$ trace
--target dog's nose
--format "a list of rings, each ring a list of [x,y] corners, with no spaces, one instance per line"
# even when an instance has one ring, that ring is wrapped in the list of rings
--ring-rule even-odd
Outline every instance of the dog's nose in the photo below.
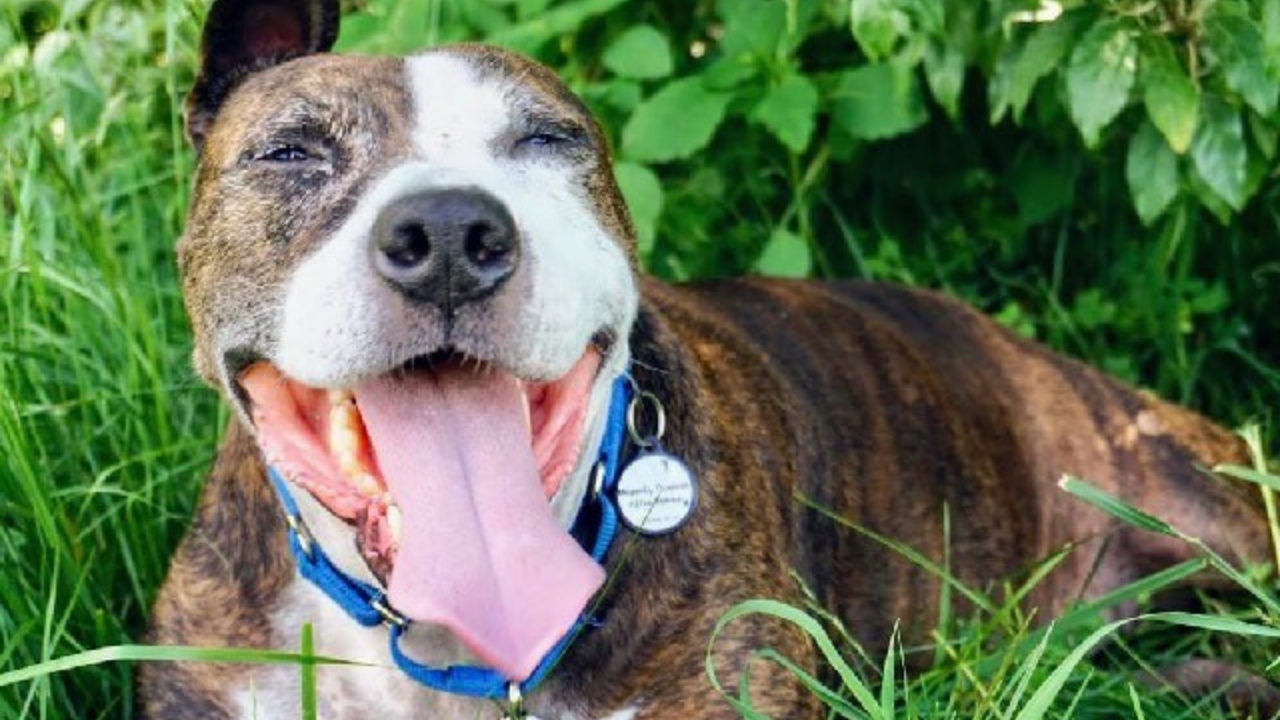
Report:
[[[515,223],[505,205],[492,195],[477,188],[451,188],[431,190],[399,199],[382,210],[375,223],[373,242],[373,262],[379,273],[402,292],[416,300],[432,304],[448,312],[491,295],[516,270],[520,252]]]

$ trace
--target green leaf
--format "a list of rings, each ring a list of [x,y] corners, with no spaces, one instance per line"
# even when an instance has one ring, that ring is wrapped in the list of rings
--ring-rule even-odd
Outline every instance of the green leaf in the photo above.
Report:
[[[774,55],[787,28],[786,4],[778,0],[719,0],[717,7],[720,16],[724,21],[724,33],[718,45],[725,57],[736,58],[745,55],[762,58]]]
[[[1081,328],[1092,331],[1102,328],[1113,323],[1117,313],[1117,304],[1102,290],[1098,288],[1088,288],[1077,295],[1072,303],[1071,310],[1071,316]]]
[[[638,106],[642,99],[642,92],[640,84],[635,81],[618,78],[590,88],[592,99],[628,114]]]
[[[1199,88],[1183,69],[1177,59],[1174,48],[1163,36],[1151,36],[1142,43],[1142,66],[1143,100],[1150,119],[1163,135],[1174,152],[1180,155],[1185,153],[1190,147],[1196,128],[1200,106],[1200,95]]]
[[[1149,226],[1166,211],[1178,193],[1177,157],[1152,123],[1145,121],[1130,142],[1126,165],[1126,177],[1135,208],[1143,224]]]
[[[1250,113],[1248,118],[1251,132],[1251,136],[1264,158],[1269,161],[1274,159],[1277,151],[1278,137],[1279,133],[1266,120],[1255,114]]]
[[[863,66],[840,74],[833,97],[832,112],[835,122],[853,137],[871,140],[893,137],[910,131],[922,125],[928,118],[915,74],[903,63],[883,63]]]
[[[1137,47],[1132,26],[1127,21],[1107,20],[1096,24],[1083,36],[1071,54],[1066,75],[1068,100],[1071,116],[1088,147],[1097,147],[1102,130],[1115,118],[1126,105],[1136,77]]]
[[[926,81],[935,99],[952,120],[959,120],[959,99],[963,89],[965,66],[965,58],[960,49],[954,44],[932,42],[927,45],[923,59],[923,65]]]
[[[759,65],[748,58],[727,56],[713,62],[701,72],[704,86],[713,90],[731,90],[757,76],[761,69]]]
[[[570,32],[591,18],[610,12],[623,4],[626,0],[576,0],[556,6],[525,21],[486,36],[486,42],[526,53],[532,53],[545,43]]]
[[[641,256],[647,255],[652,248],[662,210],[664,197],[662,185],[654,172],[646,166],[627,162],[619,162],[614,167],[615,177],[628,207],[635,227]]]
[[[710,141],[724,117],[731,95],[707,90],[698,75],[670,82],[639,105],[623,127],[621,138],[622,154],[626,159],[639,162],[660,162],[684,158],[704,148]]]
[[[1236,212],[1242,209],[1246,200],[1247,150],[1239,111],[1226,103],[1212,98],[1206,98],[1200,127],[1191,147],[1193,166],[1199,175],[1212,190]]]
[[[672,52],[667,36],[651,25],[644,24],[636,26],[625,32],[612,43],[603,55],[602,60],[605,66],[617,76],[640,79],[654,79],[669,76],[673,69]]]
[[[544,13],[553,0],[514,0],[517,8],[517,17],[522,20],[525,20]]]
[[[756,269],[763,274],[772,276],[801,278],[809,275],[812,268],[812,257],[808,243],[801,237],[787,230],[779,228],[773,231],[761,255],[756,262]]]
[[[1078,14],[1066,14],[1055,21],[1039,25],[1020,46],[1010,46],[997,64],[990,85],[991,123],[996,123],[1010,110],[1015,121],[1020,122],[1026,106],[1037,83],[1045,76],[1057,69],[1080,31],[1084,17]]]
[[[1264,41],[1266,45],[1266,53],[1268,60],[1268,67],[1274,77],[1280,77],[1280,0],[1263,0],[1261,12],[1261,24]]]
[[[1031,226],[1045,221],[1059,214],[1073,201],[1078,171],[1078,160],[1068,157],[1061,153],[1050,153],[1028,146],[1018,156],[1006,179],[1006,183],[1013,195],[1018,209],[1018,221],[1025,226]]]
[[[1225,227],[1230,224],[1235,212],[1230,206],[1203,178],[1193,165],[1187,175],[1187,185],[1203,207],[1208,210],[1221,225]]]
[[[1259,24],[1242,11],[1233,11],[1227,6],[1211,14],[1204,24],[1206,44],[1216,57],[1222,69],[1227,86],[1239,95],[1258,113],[1268,117],[1275,109],[1280,86],[1272,77],[1268,67],[1268,53]]]
[[[850,0],[850,23],[852,34],[865,55],[873,62],[878,62],[890,56],[899,38],[907,33],[910,24],[908,16],[898,8],[899,3],[889,0]]]
[[[793,74],[787,76],[780,84],[770,90],[751,112],[751,119],[766,127],[781,142],[794,152],[799,153],[804,151],[808,145],[815,127],[819,95],[811,80],[801,75]]]

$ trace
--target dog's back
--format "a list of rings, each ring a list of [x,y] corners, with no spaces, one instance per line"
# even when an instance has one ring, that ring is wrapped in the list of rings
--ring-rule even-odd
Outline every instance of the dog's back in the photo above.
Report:
[[[937,576],[852,530],[836,531],[825,512],[915,548],[936,562],[947,556],[954,576],[980,590],[1032,567],[1070,544],[1080,544],[1033,592],[1028,603],[1052,618],[1076,600],[1091,598],[1193,555],[1185,542],[1127,527],[1058,488],[1064,474],[1076,475],[1238,560],[1265,562],[1269,541],[1260,500],[1243,485],[1213,476],[1205,469],[1216,464],[1248,462],[1241,439],[1201,416],[1131,387],[1019,337],[954,299],[935,293],[867,282],[814,283],[750,280],[646,288],[702,375],[700,435],[718,437],[707,450],[726,464],[723,502],[739,513],[776,514],[744,525],[791,529],[789,538],[760,539],[760,544],[791,556],[802,575],[872,648],[883,644],[896,618],[921,631],[933,628],[932,602],[940,596]],[[944,507],[951,517],[951,536],[942,535]]]

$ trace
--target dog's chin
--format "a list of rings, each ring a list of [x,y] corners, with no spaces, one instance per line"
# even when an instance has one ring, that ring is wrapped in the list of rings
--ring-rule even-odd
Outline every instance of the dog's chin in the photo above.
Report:
[[[531,456],[537,479],[519,476],[513,482],[537,482],[544,497],[550,502],[581,457],[591,391],[603,360],[602,351],[593,343],[566,374],[552,382],[529,382],[484,362],[451,352],[419,357],[390,372],[361,380],[341,389],[314,388],[298,382],[267,361],[252,362],[237,375],[264,459],[288,479],[309,493],[331,513],[353,527],[358,548],[376,578],[386,586],[404,538],[405,512],[422,512],[415,502],[401,503],[396,493],[416,494],[415,484],[432,482],[441,469],[435,465],[474,466],[490,457]],[[449,437],[458,425],[474,428],[467,437]],[[434,519],[415,518],[412,523],[432,523]],[[451,444],[473,446],[464,450],[453,450]],[[459,473],[480,472],[464,466]]]

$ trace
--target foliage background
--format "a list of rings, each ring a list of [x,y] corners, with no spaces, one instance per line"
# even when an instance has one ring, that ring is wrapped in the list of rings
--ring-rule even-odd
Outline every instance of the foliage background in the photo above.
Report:
[[[960,295],[1018,330],[1230,423],[1271,418],[1280,384],[1280,209],[1276,159],[1280,80],[1280,0],[659,0],[368,0],[352,3],[340,47],[380,53],[463,39],[486,39],[533,54],[556,68],[599,114],[621,158],[619,173],[642,236],[642,259],[652,272],[677,280],[748,272],[874,278],[942,288]],[[0,0],[0,639],[0,671],[139,637],[147,607],[186,522],[224,414],[188,368],[189,345],[172,259],[193,166],[175,110],[190,83],[203,1]],[[0,716],[119,716],[131,711],[127,667],[109,665],[0,689]]]

